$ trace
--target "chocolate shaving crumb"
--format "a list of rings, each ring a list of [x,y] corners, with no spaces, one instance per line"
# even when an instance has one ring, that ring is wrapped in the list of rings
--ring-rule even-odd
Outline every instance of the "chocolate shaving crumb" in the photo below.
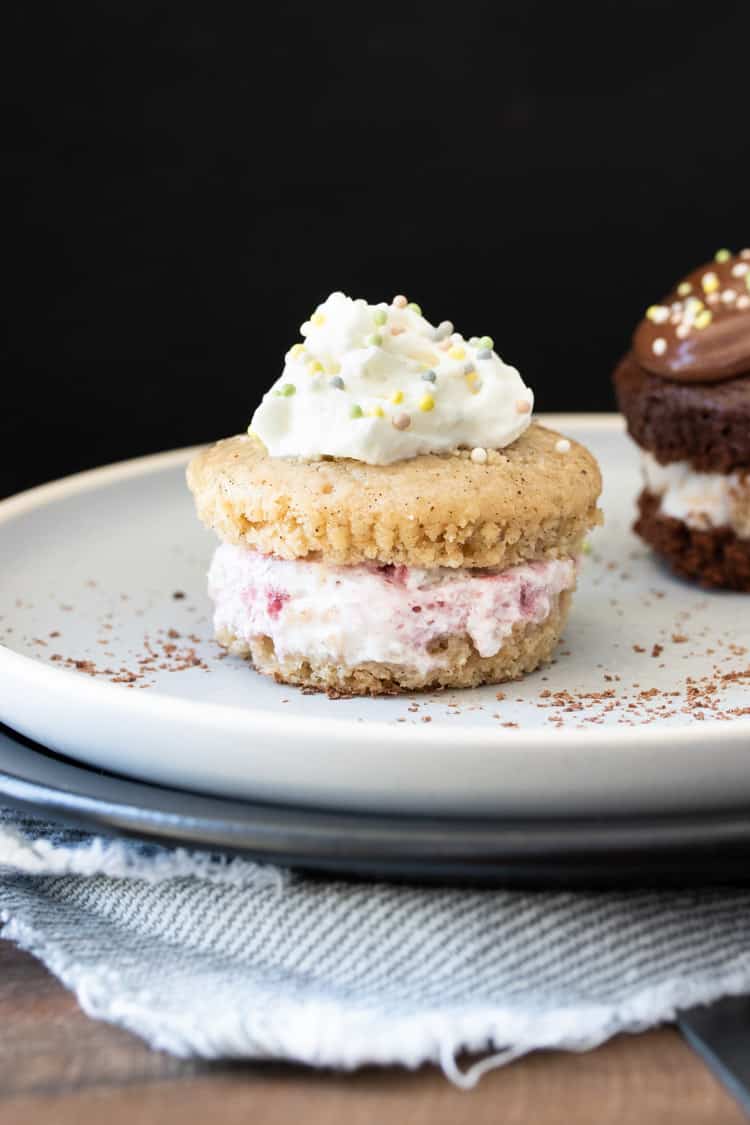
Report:
[[[109,682],[131,686],[139,681],[145,681],[147,677],[155,671],[177,672],[197,668],[208,672],[209,666],[200,657],[193,646],[182,648],[172,641],[152,641],[147,634],[143,641],[142,652],[138,655],[134,655],[135,667],[122,666],[116,669],[98,666],[92,659],[80,659],[56,653],[51,656],[50,660],[93,677],[105,677]],[[108,640],[98,639],[98,645],[106,645]],[[107,652],[103,655],[112,656],[112,652]],[[149,682],[140,686],[150,686]]]

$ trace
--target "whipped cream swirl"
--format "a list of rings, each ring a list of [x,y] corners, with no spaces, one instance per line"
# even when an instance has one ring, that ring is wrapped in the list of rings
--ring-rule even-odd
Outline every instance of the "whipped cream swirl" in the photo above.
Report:
[[[518,438],[530,424],[534,396],[515,369],[498,358],[491,337],[463,338],[448,320],[435,327],[423,317],[417,305],[397,296],[392,303],[372,305],[337,292],[330,295],[301,327],[304,343],[295,344],[287,354],[283,373],[262,400],[252,419],[251,430],[262,440],[271,456],[315,459],[325,456],[353,459],[382,466],[422,454],[447,452],[459,448],[503,448]]]

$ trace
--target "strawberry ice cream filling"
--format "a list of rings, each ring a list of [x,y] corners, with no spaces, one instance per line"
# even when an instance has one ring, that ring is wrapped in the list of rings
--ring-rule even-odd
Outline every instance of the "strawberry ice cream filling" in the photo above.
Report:
[[[224,543],[216,551],[209,572],[209,593],[215,605],[214,624],[218,635],[225,633],[245,643],[260,637],[270,637],[278,659],[300,656],[316,663],[333,662],[350,667],[367,662],[391,663],[428,671],[446,663],[440,642],[454,636],[468,636],[481,657],[495,656],[516,625],[542,622],[556,609],[561,592],[574,588],[578,566],[572,557],[526,563],[500,571],[488,569],[426,569],[383,565],[331,566],[319,561],[283,560]]]

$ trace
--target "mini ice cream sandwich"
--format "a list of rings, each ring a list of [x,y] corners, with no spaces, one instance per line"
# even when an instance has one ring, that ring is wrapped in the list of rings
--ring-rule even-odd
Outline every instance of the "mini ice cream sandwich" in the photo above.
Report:
[[[463,338],[448,321],[434,327],[403,296],[375,306],[334,292],[302,326],[303,340],[288,351],[283,372],[256,410],[248,433],[219,442],[193,459],[187,474],[200,519],[222,539],[209,571],[218,642],[280,681],[341,694],[376,694],[494,683],[523,676],[551,657],[567,618],[584,537],[600,518],[596,503],[602,486],[596,461],[584,447],[532,421],[533,396],[516,369],[500,360],[489,337]]]
[[[631,435],[640,448],[643,480],[636,530],[675,572],[704,586],[750,591],[750,248],[733,255],[722,249],[713,261],[687,275],[661,303],[650,306],[634,334],[632,349],[619,364],[614,377],[619,404]]]

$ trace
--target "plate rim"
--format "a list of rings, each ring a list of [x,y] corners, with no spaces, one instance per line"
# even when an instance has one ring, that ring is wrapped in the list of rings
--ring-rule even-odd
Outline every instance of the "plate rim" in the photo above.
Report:
[[[167,720],[181,712],[208,719],[219,729],[236,721],[237,708],[233,705],[172,697],[158,693],[125,693],[115,685],[81,676],[73,670],[46,665],[32,656],[19,653],[0,640],[0,674],[27,675],[32,690],[43,691],[65,684],[68,692],[74,694],[76,704],[85,708],[91,699],[106,700],[119,711],[130,714],[134,708],[145,718]],[[72,474],[21,492],[0,501],[0,530],[14,519],[79,494],[105,488],[130,479],[184,465],[190,457],[207,446],[199,444],[133,458]],[[696,727],[686,722],[666,728],[650,727],[647,733],[640,727],[609,728],[584,732],[574,729],[550,730],[543,740],[545,747],[550,745],[554,734],[555,754],[575,747],[583,741],[591,748],[596,741],[610,747],[651,754],[654,738],[660,742],[660,753],[679,755],[685,752],[684,742],[695,742]],[[535,419],[553,428],[586,427],[601,432],[622,432],[626,429],[623,415],[612,412],[538,414]],[[256,729],[259,723],[264,733],[277,732],[280,721],[294,735],[309,729],[309,717],[290,711],[284,715],[253,702],[247,707]],[[431,724],[429,729],[409,726],[408,739],[410,751],[434,752],[437,742],[445,750],[455,741],[455,732],[446,725]],[[739,717],[731,725],[708,719],[700,730],[707,741],[714,734],[722,744],[743,742],[750,738],[750,717]],[[336,742],[361,737],[363,724],[355,718],[320,716],[316,718],[316,728],[328,728]],[[540,731],[535,728],[515,730],[503,748],[504,753],[524,755],[529,744],[539,745]],[[497,730],[478,727],[472,731],[472,740],[491,749],[497,747]],[[391,720],[367,719],[366,727],[381,731],[391,741],[396,737]],[[405,693],[404,698],[421,693]]]

